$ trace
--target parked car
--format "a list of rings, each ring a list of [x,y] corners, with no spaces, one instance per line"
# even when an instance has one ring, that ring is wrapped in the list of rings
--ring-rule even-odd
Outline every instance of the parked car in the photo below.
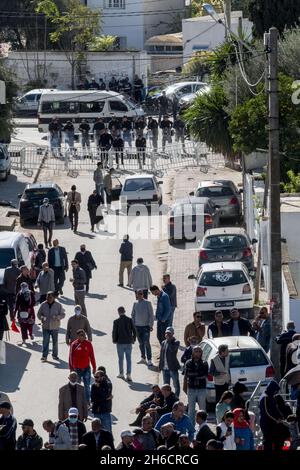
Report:
[[[30,253],[31,262],[31,266],[33,269],[35,262],[36,256],[38,248],[37,246],[37,242],[33,234],[29,232],[21,232],[24,234]]]
[[[195,311],[208,312],[219,310],[226,311],[230,310],[234,307],[241,311],[244,316],[252,316],[254,300],[254,293],[253,282],[247,268],[243,262],[236,261],[234,262],[218,262],[203,264],[199,269],[197,276],[191,275],[188,278],[196,280],[195,293]]]
[[[50,203],[53,205],[55,214],[56,221],[59,225],[64,223],[64,209],[65,197],[63,192],[57,184],[50,182],[43,183],[36,183],[27,185],[23,193],[18,195],[20,199],[19,207],[20,223],[22,227],[29,221],[37,223],[39,208],[42,203],[44,198],[48,198]]]
[[[51,89],[34,89],[29,91],[22,96],[18,97],[15,102],[14,107],[15,112],[21,114],[29,114],[33,116],[37,114],[39,103],[42,93],[51,91]]]
[[[185,110],[190,106],[192,105],[198,95],[209,92],[211,88],[208,84],[207,86],[204,87],[199,89],[198,91],[185,95],[182,96],[179,100],[179,105],[180,111],[184,111]]]
[[[11,173],[11,158],[6,145],[0,143],[0,179],[6,181],[8,177]]]
[[[209,366],[213,357],[218,353],[218,347],[222,344],[227,344],[229,349],[229,363],[230,367],[231,383],[241,382],[246,386],[248,390],[245,394],[245,398],[249,398],[255,389],[260,380],[262,388],[270,382],[275,374],[274,368],[268,356],[260,345],[253,337],[243,336],[231,336],[211,339],[204,339],[200,344],[202,351],[202,360],[207,361]],[[206,398],[208,404],[214,404],[216,399],[215,394],[215,387],[213,381],[213,376],[208,375],[206,388],[207,392]]]
[[[0,234],[0,296],[3,296],[5,294],[3,285],[3,281],[4,271],[6,267],[10,266],[12,259],[18,259],[18,266],[26,265],[30,270],[31,266],[31,258],[32,254],[30,250],[24,234],[19,232],[3,231]]]
[[[249,236],[243,228],[228,227],[220,228],[213,228],[205,233],[200,245],[199,256],[199,267],[205,263],[225,261],[241,261],[246,265],[249,271],[254,270],[254,265],[253,244],[257,243],[256,239],[250,240]]]
[[[153,109],[159,109],[159,100],[162,95],[162,92],[165,91],[170,104],[170,112],[171,110],[172,101],[175,95],[179,99],[185,95],[193,93],[207,86],[207,84],[203,82],[192,81],[188,82],[181,82],[175,83],[164,88],[160,92],[153,94],[149,95],[146,99],[149,107]]]
[[[196,191],[190,193],[190,195],[194,195],[198,197],[202,197],[202,196],[211,198],[214,203],[220,205],[220,219],[234,219],[238,222],[240,222],[242,215],[242,207],[241,196],[242,190],[238,190],[234,183],[229,180],[209,180],[211,181],[204,180],[199,183]]]
[[[188,197],[186,198],[176,200],[169,212],[168,219],[168,236],[170,244],[174,244],[185,240],[192,241],[200,237],[202,238],[207,229],[219,226],[219,209],[209,198],[201,197]]]
[[[150,208],[152,204],[162,204],[162,192],[160,186],[162,183],[162,181],[158,181],[154,175],[144,174],[126,176],[123,186],[121,190],[121,204],[127,206],[127,209],[129,209],[131,205],[136,205],[145,206],[148,208]]]

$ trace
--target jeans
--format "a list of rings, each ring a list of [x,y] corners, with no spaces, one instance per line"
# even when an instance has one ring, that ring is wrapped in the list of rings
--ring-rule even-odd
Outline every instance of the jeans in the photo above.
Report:
[[[123,137],[124,143],[127,142],[128,142],[129,147],[131,147],[132,143],[131,132],[129,131],[123,131]]]
[[[197,402],[199,406],[199,410],[206,410],[206,389],[204,388],[200,389],[196,389],[188,388],[188,394],[187,392],[188,400],[188,413],[193,425],[195,425],[195,412],[196,404]]]
[[[42,222],[42,226],[44,237],[44,242],[47,248],[48,244],[50,244],[52,240],[53,230],[53,224],[52,222],[46,223],[47,222]],[[49,236],[48,234],[49,231]]]
[[[46,358],[47,358],[49,351],[50,336],[51,338],[52,336],[52,356],[57,358],[58,354],[58,331],[56,328],[55,330],[43,329],[43,349],[42,356]]]
[[[77,231],[78,223],[78,212],[75,205],[71,205],[70,209],[69,210],[69,217],[71,226],[71,230],[73,230]]]
[[[132,344],[121,344],[117,343],[117,349],[119,365],[119,372],[120,374],[124,374],[124,365],[123,367],[124,356],[125,354],[127,366],[127,375],[132,373],[131,372],[132,364],[131,364]]]
[[[173,385],[175,390],[175,394],[179,399],[180,391],[180,386],[178,370],[174,371],[170,371],[169,369],[165,369],[161,372],[163,372],[163,383],[165,384],[169,384],[170,386],[170,381],[172,378]]]
[[[102,183],[97,184],[97,183],[95,184],[96,190],[98,195],[101,196],[103,203],[104,201],[104,184]]]
[[[89,403],[90,399],[90,395],[91,375],[91,371],[90,367],[86,367],[88,368],[82,369],[76,368],[75,371],[78,375],[80,381],[78,382],[81,383],[81,378],[83,381],[85,393],[85,396],[88,403]]]
[[[159,320],[157,322],[157,338],[160,343],[162,343],[163,340],[164,342],[165,336],[165,331],[167,327],[171,326],[171,317],[164,322],[163,322]]]
[[[83,134],[82,133],[81,139],[81,143],[82,147],[84,153],[85,149],[86,147],[88,152],[90,151],[90,139],[88,133],[87,135]]]
[[[148,326],[136,326],[135,329],[136,329],[137,337],[139,343],[139,347],[141,352],[141,356],[144,360],[146,357],[146,353],[147,355],[147,359],[150,361],[152,358],[152,354],[150,342],[150,327]]]
[[[94,418],[99,418],[101,421],[102,428],[112,433],[112,424],[111,413],[110,413],[106,412],[108,413],[94,413]]]

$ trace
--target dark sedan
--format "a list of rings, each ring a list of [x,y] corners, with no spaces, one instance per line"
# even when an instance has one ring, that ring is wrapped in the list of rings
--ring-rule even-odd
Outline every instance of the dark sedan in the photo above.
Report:
[[[219,226],[219,207],[214,204],[209,198],[203,197],[187,197],[187,198],[176,200],[169,213],[168,220],[168,233],[169,243],[172,244],[178,243],[184,241],[194,241],[197,239],[202,238],[206,230]]]
[[[48,198],[54,209],[56,221],[59,225],[64,223],[64,209],[65,197],[63,192],[60,187],[56,184],[50,182],[48,183],[36,183],[27,185],[23,193],[18,195],[20,199],[19,207],[20,223],[22,227],[28,222],[37,223],[39,208],[43,203],[43,198]]]

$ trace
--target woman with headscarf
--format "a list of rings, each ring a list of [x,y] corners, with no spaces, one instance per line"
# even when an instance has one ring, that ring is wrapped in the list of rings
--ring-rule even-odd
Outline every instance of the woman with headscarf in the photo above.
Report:
[[[283,417],[277,406],[275,395],[279,392],[280,388],[278,384],[274,379],[267,386],[260,398],[259,404],[260,410],[260,425],[263,435],[263,440],[264,450],[269,451],[276,450],[274,451],[282,450],[283,445],[286,437],[286,426],[282,423]]]
[[[250,428],[245,416],[245,410],[241,408],[237,408],[233,410],[234,418],[234,430],[235,436],[236,450],[244,450],[246,451],[251,450],[255,450],[254,445],[253,433]]]
[[[22,282],[18,293],[16,298],[15,311],[20,325],[22,337],[22,344],[24,344],[28,338],[28,332],[32,341],[34,339],[33,332],[32,332],[35,321],[35,315],[34,311],[35,299],[34,293],[30,290],[28,284],[24,282]]]

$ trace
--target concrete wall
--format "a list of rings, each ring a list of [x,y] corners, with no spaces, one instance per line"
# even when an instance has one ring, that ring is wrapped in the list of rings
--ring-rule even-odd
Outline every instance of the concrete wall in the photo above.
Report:
[[[183,59],[182,54],[177,56],[171,55],[173,56],[154,55],[150,55],[149,53],[150,61],[150,67],[151,73],[154,73],[158,71],[170,70],[174,70],[178,66],[182,67],[183,63]]]
[[[107,83],[113,74],[118,78],[128,75],[131,81],[135,73],[142,77],[146,86],[147,84],[147,71],[149,59],[146,52],[118,52],[96,53],[90,52],[87,56],[87,64],[86,68],[90,73],[90,77],[95,77],[97,81],[101,76]],[[42,51],[39,56],[41,75],[47,79],[46,87],[50,88],[55,85],[61,89],[71,89],[71,66],[67,61],[64,52],[47,52],[46,59],[46,74],[43,76],[44,62],[44,55]],[[36,78],[35,70],[36,70],[36,53],[11,52],[5,62],[13,70],[17,77],[18,85],[23,86],[31,80]],[[81,78],[85,79],[85,75]]]

